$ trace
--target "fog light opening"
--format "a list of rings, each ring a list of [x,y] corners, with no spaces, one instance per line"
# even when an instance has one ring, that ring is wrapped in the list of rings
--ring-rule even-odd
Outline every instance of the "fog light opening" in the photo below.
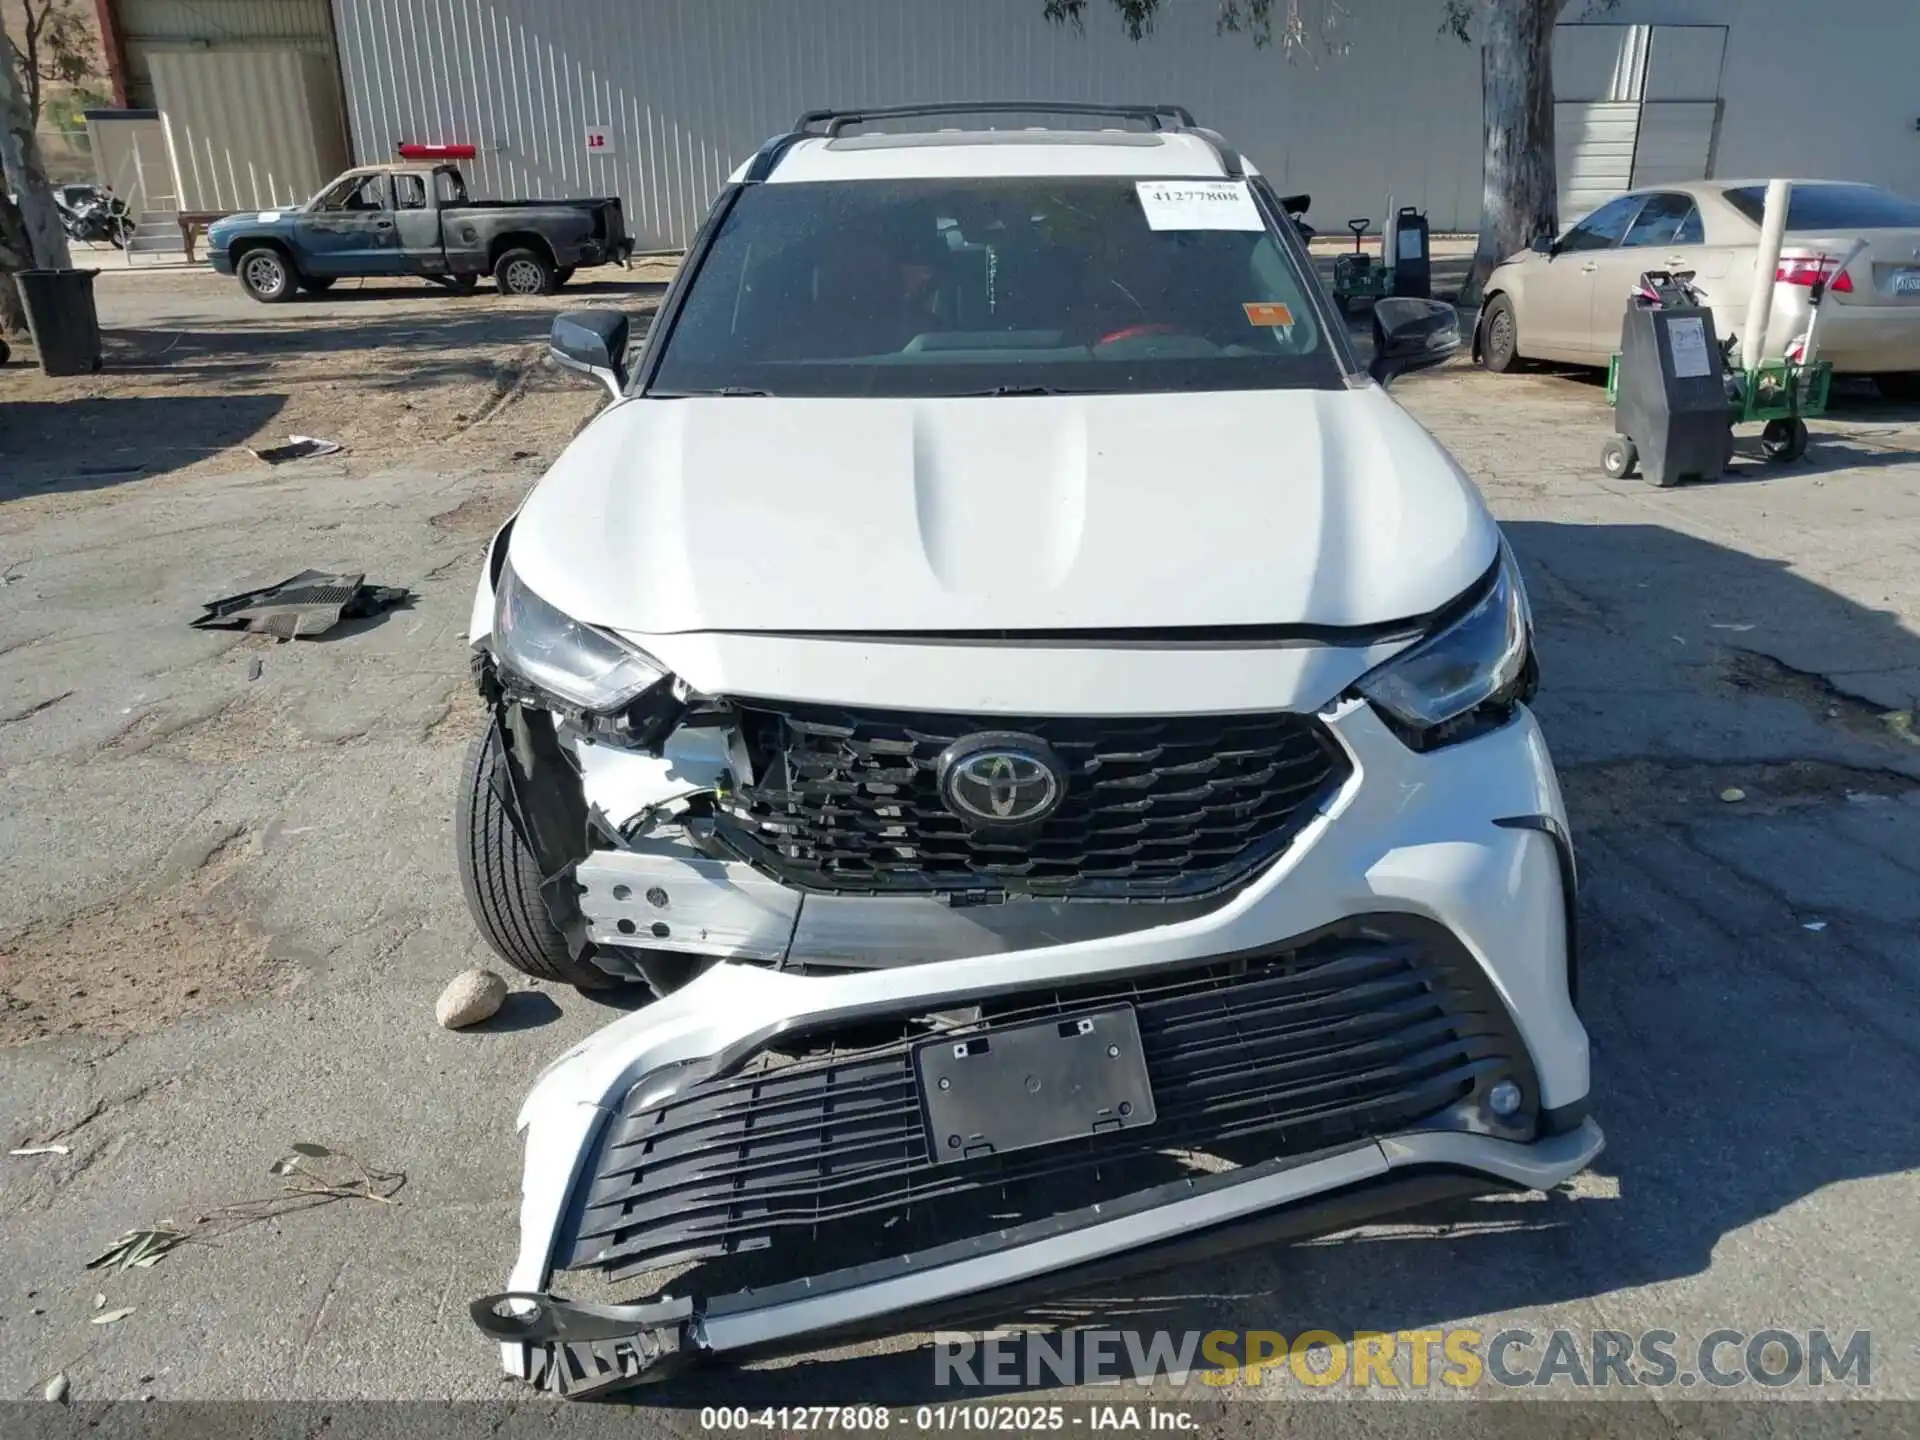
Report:
[[[1500,1080],[1487,1093],[1486,1106],[1490,1113],[1501,1119],[1509,1119],[1518,1113],[1522,1105],[1523,1097],[1519,1086],[1511,1080]]]

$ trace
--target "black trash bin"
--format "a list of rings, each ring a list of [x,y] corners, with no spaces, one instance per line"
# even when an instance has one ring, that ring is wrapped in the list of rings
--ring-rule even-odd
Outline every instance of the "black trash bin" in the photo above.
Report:
[[[98,271],[91,269],[30,269],[18,272],[15,277],[43,373],[52,376],[89,374],[100,370],[103,350],[92,286]]]

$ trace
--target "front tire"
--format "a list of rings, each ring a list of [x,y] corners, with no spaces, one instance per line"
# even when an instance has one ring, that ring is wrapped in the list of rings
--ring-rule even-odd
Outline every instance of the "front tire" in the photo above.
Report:
[[[1492,373],[1509,373],[1517,368],[1521,358],[1517,346],[1517,321],[1509,297],[1503,294],[1490,301],[1481,322],[1481,361],[1484,368]]]
[[[506,772],[508,762],[498,725],[491,724],[469,749],[463,770],[455,820],[455,851],[463,891],[470,912],[487,943],[506,963],[530,976],[583,989],[604,989],[617,983],[615,977],[571,956],[566,939],[552,920],[541,892],[541,875],[536,858],[524,842],[503,797],[512,793]]]
[[[271,246],[260,246],[243,252],[236,263],[235,272],[243,288],[252,298],[263,303],[282,303],[290,299],[297,289],[294,269],[285,253]]]
[[[505,252],[498,259],[493,272],[497,288],[502,295],[530,296],[550,294],[556,287],[556,269],[545,256],[531,249],[517,248]]]

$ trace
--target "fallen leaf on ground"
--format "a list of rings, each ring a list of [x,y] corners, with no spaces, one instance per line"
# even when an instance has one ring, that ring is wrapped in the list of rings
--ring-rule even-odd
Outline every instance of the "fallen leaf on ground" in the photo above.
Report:
[[[10,1150],[10,1156],[23,1157],[51,1154],[65,1156],[71,1153],[70,1147],[63,1144],[45,1144],[20,1147]]]
[[[100,1313],[91,1318],[90,1323],[94,1325],[106,1325],[115,1323],[133,1313],[133,1307],[122,1307]]]

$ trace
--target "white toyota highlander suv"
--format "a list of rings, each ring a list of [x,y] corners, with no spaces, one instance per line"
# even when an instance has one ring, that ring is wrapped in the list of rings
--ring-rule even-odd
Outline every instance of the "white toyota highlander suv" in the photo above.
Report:
[[[1585,1032],[1574,1008],[1573,858],[1554,770],[1532,713],[1531,619],[1515,563],[1474,485],[1382,386],[1460,346],[1451,306],[1382,300],[1363,367],[1267,182],[1180,108],[1017,105],[816,112],[761,149],[720,194],[636,357],[621,315],[581,311],[555,321],[552,353],[614,392],[492,543],[472,615],[475,670],[492,715],[466,773],[456,835],[473,915],[503,958],[530,974],[582,986],[647,985],[658,995],[558,1059],[527,1099],[520,1250],[505,1291],[472,1305],[513,1372],[574,1396],[654,1377],[697,1355],[744,1356],[943,1318],[996,1318],[1023,1296],[1194,1252],[1325,1231],[1442,1196],[1564,1182],[1598,1154]]]

